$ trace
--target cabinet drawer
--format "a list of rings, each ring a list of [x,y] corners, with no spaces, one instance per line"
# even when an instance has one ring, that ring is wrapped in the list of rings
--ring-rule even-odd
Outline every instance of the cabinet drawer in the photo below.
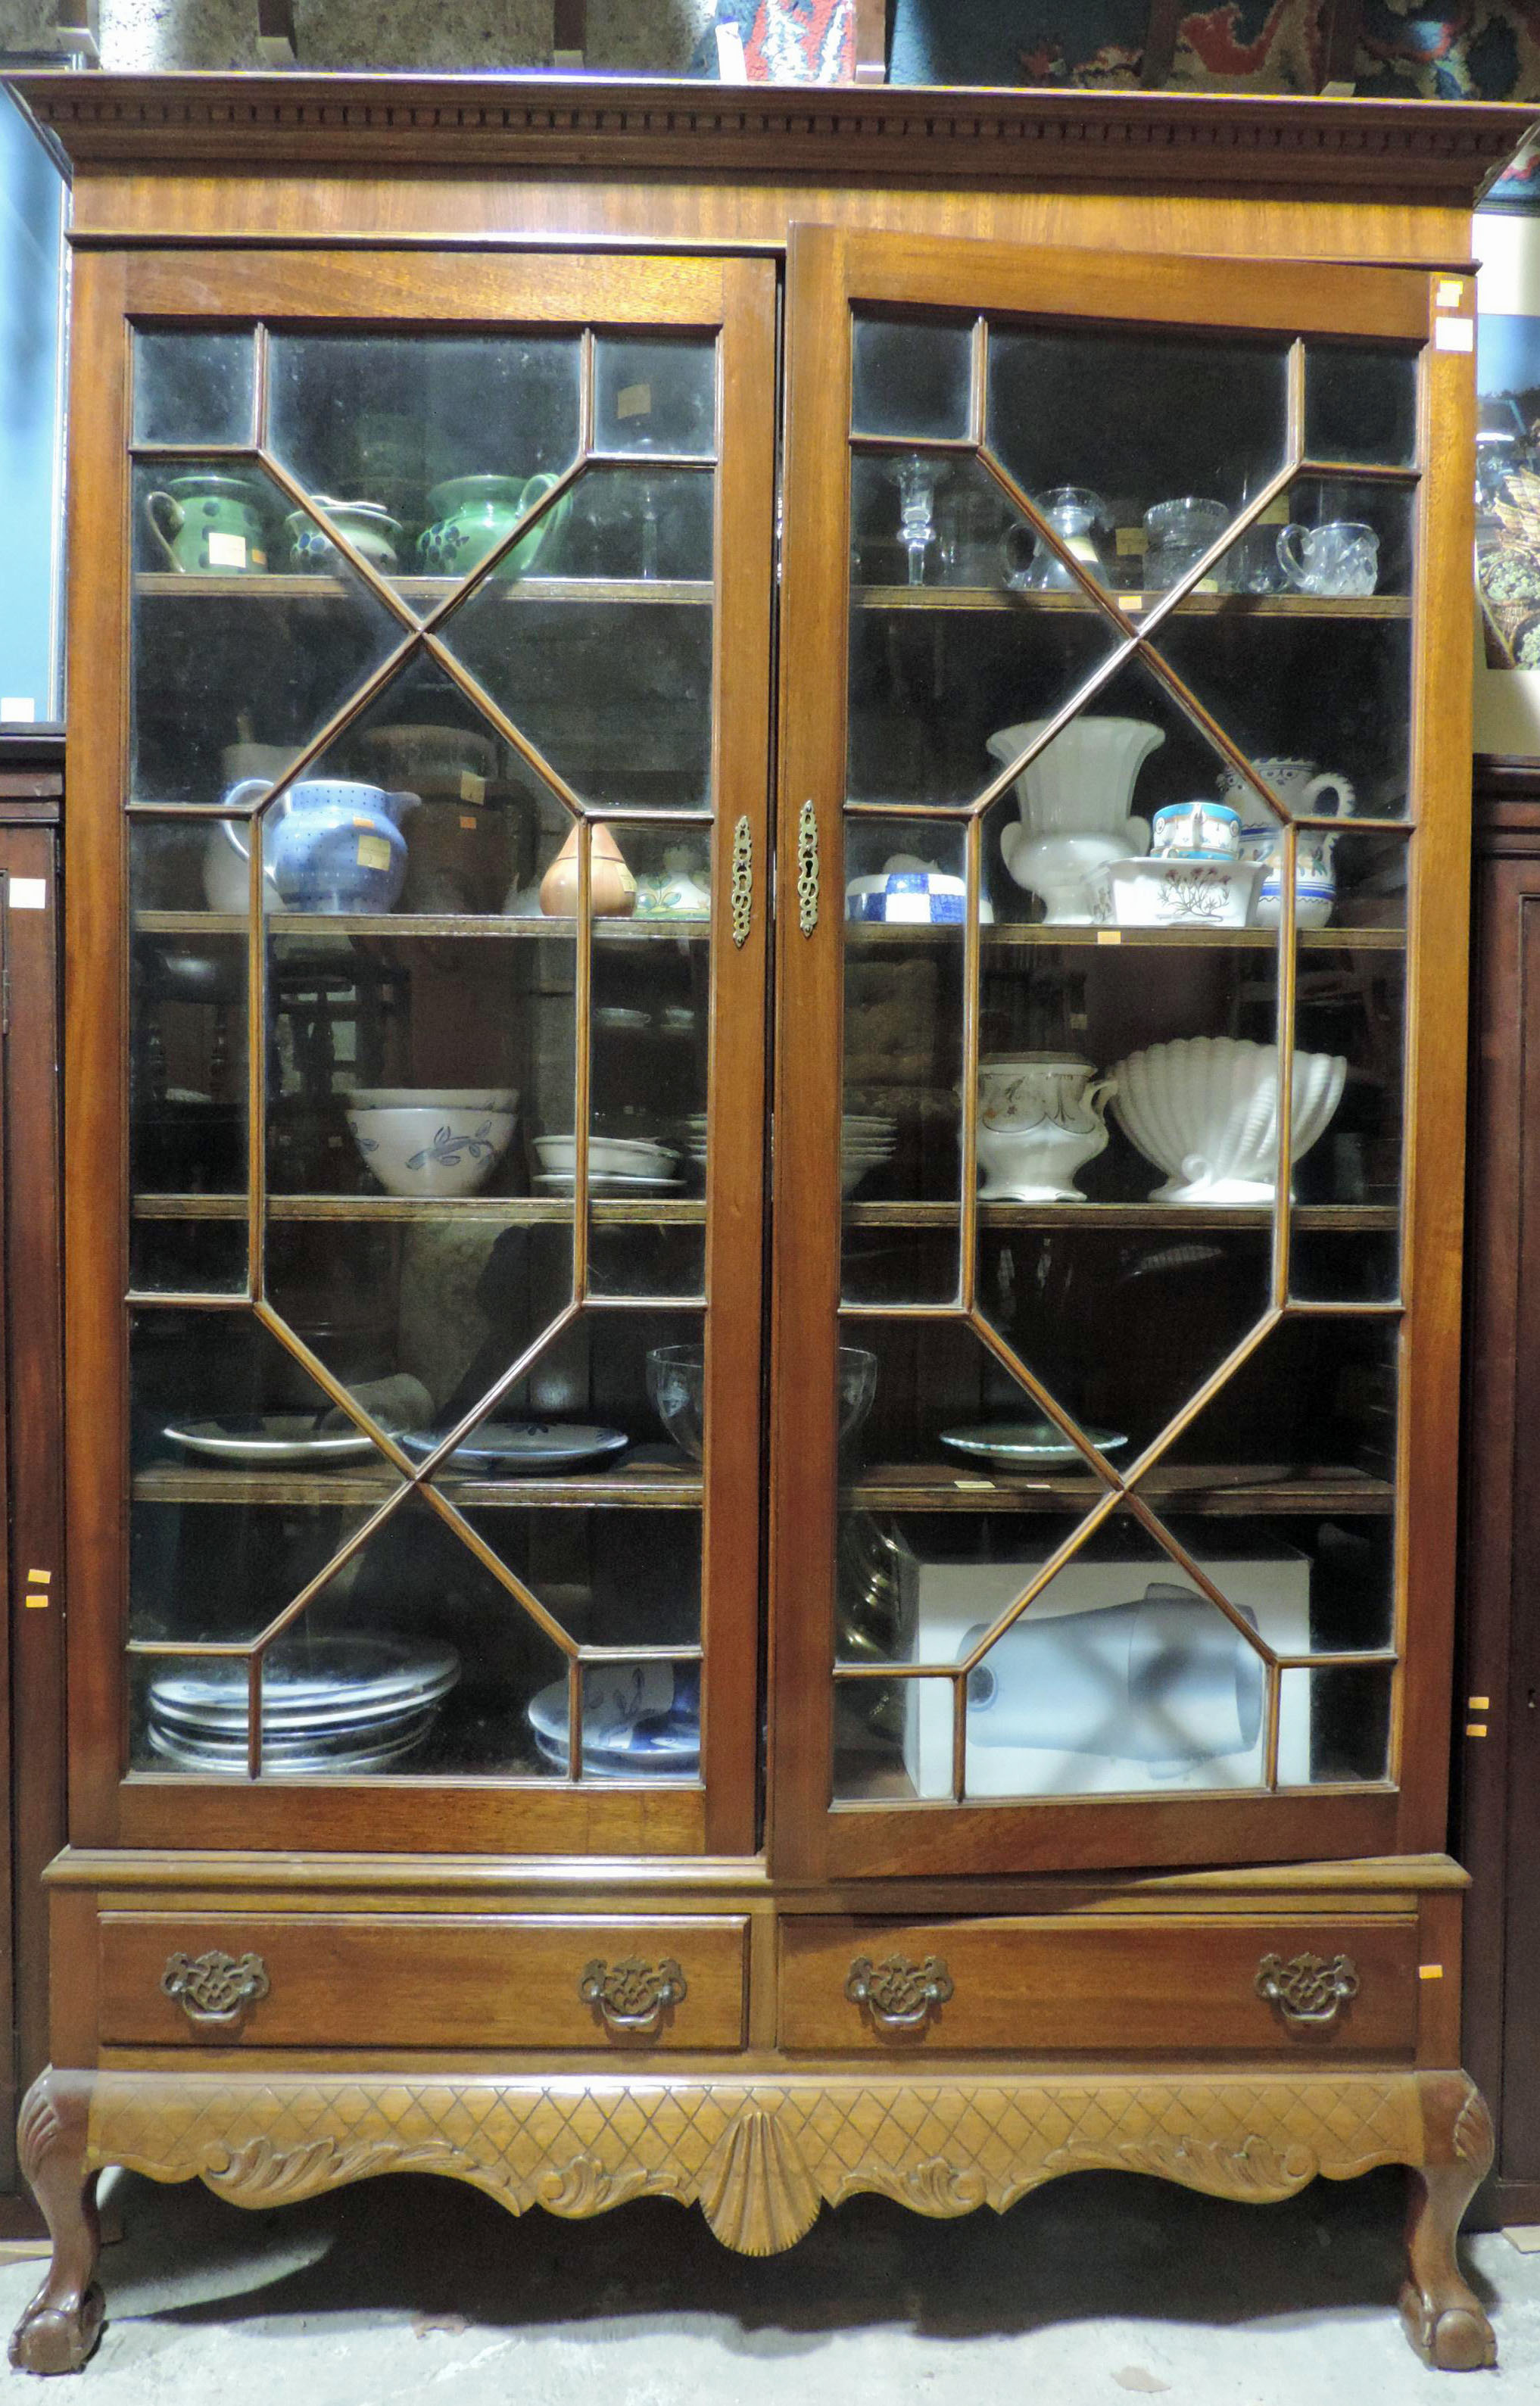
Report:
[[[412,1914],[314,1916],[106,1914],[100,1918],[101,2038],[106,2045],[533,2048],[637,2045],[673,2049],[738,2048],[743,2036],[746,1923],[742,1918],[504,1917]]]
[[[1248,2052],[1295,2048],[1343,2053],[1408,2054],[1415,2047],[1418,2008],[1418,1937],[1416,1918],[1193,1919],[1163,1917],[1158,1920],[997,1919],[905,1925],[805,1918],[783,1925],[779,2026],[782,2045],[796,2050],[1008,2049],[1054,2053],[1197,2050]],[[1273,2003],[1257,1992],[1258,1974],[1270,1957],[1283,2003]],[[1315,1986],[1302,1958],[1320,1958],[1323,1969]]]

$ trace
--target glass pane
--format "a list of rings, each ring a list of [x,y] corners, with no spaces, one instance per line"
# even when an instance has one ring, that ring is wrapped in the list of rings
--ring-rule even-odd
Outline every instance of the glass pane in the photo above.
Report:
[[[1401,948],[1313,948],[1302,938],[1296,972],[1295,1132],[1295,1195],[1304,1209],[1292,1234],[1291,1295],[1311,1300],[1393,1300],[1399,1292],[1397,1270],[1405,1118],[1406,957]]]
[[[1389,1741],[1393,1674],[1390,1666],[1345,1665],[1285,1671],[1281,1676],[1281,1712],[1296,1724],[1309,1723],[1308,1771],[1296,1771],[1288,1785],[1383,1780],[1388,1775]]]
[[[444,640],[482,688],[574,792],[593,803],[705,808],[710,794],[714,477],[689,470],[595,469],[585,472],[557,513],[535,573],[488,576],[447,622]]]
[[[138,800],[250,803],[249,779],[277,777],[397,646],[403,633],[385,606],[339,559],[331,573],[297,579],[274,574],[289,499],[259,470],[160,460],[134,470],[136,551],[132,637],[133,794]]]
[[[601,452],[642,453],[706,458],[714,454],[715,344],[707,337],[650,333],[643,337],[599,336],[595,343],[595,447]]]
[[[371,506],[394,521],[401,533],[403,567],[438,575],[451,536],[459,535],[451,573],[463,574],[486,547],[500,513],[527,502],[530,477],[561,473],[576,456],[579,428],[579,342],[575,334],[538,337],[516,333],[467,337],[274,333],[269,349],[268,443],[276,455],[310,494]]]
[[[247,1312],[138,1310],[131,1319],[133,1497],[131,1526],[130,1628],[134,1638],[204,1642],[249,1641],[323,1568],[351,1528],[399,1482],[399,1476],[346,1416],[337,1411],[293,1355]],[[386,1425],[395,1426],[410,1404],[364,1389]]]
[[[960,1176],[958,1090],[962,1070],[965,853],[963,828],[942,821],[861,819],[849,822],[845,849],[847,928],[844,956],[844,1101],[841,1139],[845,1238],[844,1295],[865,1302],[950,1301],[957,1295]]]
[[[1104,331],[1044,332],[991,328],[986,443],[1024,490],[1040,502],[1067,493],[1091,494],[1101,504],[1095,527],[1085,527],[1099,553],[1101,582],[1117,586],[1124,573],[1115,563],[1144,560],[1146,584],[1155,587],[1175,582],[1283,464],[1286,454],[1288,344],[1280,338],[1207,340],[1188,333],[1165,335]]]
[[[973,319],[934,321],[879,317],[858,317],[854,323],[852,428],[857,433],[910,436],[918,439],[965,439],[969,432],[973,335]]]
[[[906,501],[899,475],[909,456],[853,459],[848,781],[853,799],[952,806],[970,800],[1029,743],[1036,725],[1080,692],[1124,638],[1081,589],[1032,586],[1040,555],[1026,527],[977,461],[917,456],[928,480]],[[1067,587],[1074,581],[1053,562]]]
[[[139,443],[245,445],[252,442],[252,332],[165,332],[136,330],[134,349],[134,439]]]
[[[1394,487],[1301,481],[1267,518],[1240,536],[1220,569],[1221,593],[1182,603],[1153,637],[1158,650],[1293,813],[1316,815],[1405,816],[1408,806],[1411,656],[1410,589],[1414,496]]]
[[[196,828],[139,822],[130,828],[130,879],[134,930],[131,956],[130,1142],[134,1206],[130,1280],[136,1289],[198,1293],[244,1289],[247,1253],[247,946],[244,932],[209,929],[206,880],[210,846],[223,845],[227,821]]]
[[[1255,1610],[1260,1634],[1282,1655],[1357,1653],[1391,1647],[1394,1599],[1393,1518],[1385,1509],[1353,1509],[1353,1496],[1341,1492],[1312,1513],[1251,1509],[1258,1490],[1249,1497],[1237,1489],[1229,1499],[1236,1507],[1199,1514],[1162,1511],[1163,1526],[1198,1562],[1229,1600]],[[1284,1728],[1279,1777],[1288,1785],[1300,1776],[1307,1757],[1307,1724]]]
[[[461,1507],[471,1524],[568,1635],[584,1647],[697,1647],[700,1636],[701,1516],[697,1498],[675,1508],[635,1508],[587,1502],[578,1508],[558,1508],[546,1501],[530,1508],[522,1499],[543,1474],[538,1466],[521,1470],[488,1460],[479,1471],[440,1475],[439,1482]],[[543,1472],[545,1479],[580,1479],[586,1495],[636,1483],[647,1469],[634,1453]],[[473,1460],[477,1440],[471,1440],[461,1459]]]
[[[1314,460],[1411,465],[1417,457],[1418,352],[1342,342],[1310,341],[1306,353],[1306,455]]]

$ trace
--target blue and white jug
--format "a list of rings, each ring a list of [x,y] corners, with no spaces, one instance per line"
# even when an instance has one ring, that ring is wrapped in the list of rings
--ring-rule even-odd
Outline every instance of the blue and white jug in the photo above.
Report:
[[[407,870],[407,848],[400,824],[420,802],[415,792],[390,792],[367,784],[336,780],[306,780],[290,786],[267,815],[263,836],[264,879],[271,876],[280,906],[293,911],[337,914],[389,912],[399,899]],[[267,780],[242,780],[225,799],[233,810],[273,791]],[[248,842],[233,819],[222,822],[224,836],[244,865],[248,859]]]

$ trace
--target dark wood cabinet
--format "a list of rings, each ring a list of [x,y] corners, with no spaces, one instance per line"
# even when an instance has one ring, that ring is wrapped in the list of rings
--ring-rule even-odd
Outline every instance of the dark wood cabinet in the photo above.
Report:
[[[1472,1180],[1469,1255],[1462,1549],[1461,1691],[1457,1699],[1459,1843],[1474,1880],[1467,1905],[1469,1961],[1465,2005],[1466,2058],[1492,2105],[1498,2153],[1476,2210],[1491,2222],[1540,2221],[1540,1897],[1533,1875],[1534,1834],[1540,1817],[1540,775],[1529,763],[1477,760],[1475,794],[1476,853],[1472,1081]]]
[[[1443,667],[1469,646],[1474,192],[1519,139],[1510,113],[1109,95],[784,96],[679,88],[286,78],[25,78],[24,96],[76,162],[69,937],[70,1845],[51,1867],[52,2061],[21,2107],[21,2148],[57,2245],[12,2353],[35,2371],[78,2367],[100,2328],[90,2191],[114,2161],[258,2203],[410,2163],[572,2215],[655,2193],[699,2204],[725,2244],[769,2254],[857,2190],[947,2216],[1108,2163],[1256,2201],[1392,2160],[1412,2173],[1408,2334],[1441,2367],[1490,2362],[1493,2339],[1452,2253],[1490,2129],[1458,2051],[1463,1872],[1445,1852],[1457,1463],[1470,729]]]
[[[60,916],[57,872],[63,778],[54,760],[12,737],[0,747],[0,1327],[4,1331],[3,1446],[4,1652],[0,1686],[7,1705],[0,1728],[7,1827],[0,1859],[5,1941],[0,2006],[7,2041],[0,2079],[14,2101],[48,2061],[48,1931],[42,1875],[64,1834],[62,1299],[60,1274]],[[18,2170],[7,2130],[0,2143],[0,2234],[33,2235],[43,2228]]]

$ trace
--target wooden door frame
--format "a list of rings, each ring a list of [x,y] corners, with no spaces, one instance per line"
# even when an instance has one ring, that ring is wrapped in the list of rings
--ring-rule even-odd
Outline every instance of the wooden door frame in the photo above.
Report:
[[[1229,259],[1054,251],[797,226],[790,241],[786,308],[787,409],[780,755],[780,892],[797,894],[798,812],[812,802],[823,895],[814,928],[783,908],[778,939],[771,1461],[771,1867],[792,1877],[828,1877],[1305,1859],[1434,1849],[1443,1844],[1450,1698],[1462,1196],[1469,699],[1439,671],[1469,648],[1471,352],[1436,340],[1438,280],[1417,269],[1261,259],[1249,277]],[[833,1344],[838,1323],[843,803],[851,306],[855,301],[1137,324],[1396,339],[1425,345],[1412,721],[1411,788],[1420,799],[1408,903],[1405,1303],[1401,1339],[1397,1641],[1404,1656],[1395,1778],[1363,1790],[1189,1798],[832,1806],[830,1799],[836,1442]],[[1472,288],[1456,287],[1467,317]]]
[[[295,1847],[557,1855],[746,1854],[756,1846],[763,1101],[770,801],[768,773],[776,316],[774,264],[746,258],[522,252],[442,262],[422,251],[158,250],[152,247],[78,255],[74,283],[70,644],[72,701],[67,970],[72,1159],[92,1168],[72,1181],[66,1210],[71,1388],[67,1479],[77,1609],[71,1623],[71,1834],[75,1844],[158,1846]],[[713,699],[713,1108],[721,1134],[708,1213],[708,1409],[714,1435],[707,1478],[701,1632],[708,1652],[700,1788],[501,1780],[219,1783],[123,1772],[122,1642],[126,1622],[127,967],[126,796],[131,544],[128,469],[130,322],[226,318],[309,325],[496,330],[504,325],[697,328],[720,334]],[[744,943],[729,941],[728,900],[734,828],[743,819],[760,871]]]

